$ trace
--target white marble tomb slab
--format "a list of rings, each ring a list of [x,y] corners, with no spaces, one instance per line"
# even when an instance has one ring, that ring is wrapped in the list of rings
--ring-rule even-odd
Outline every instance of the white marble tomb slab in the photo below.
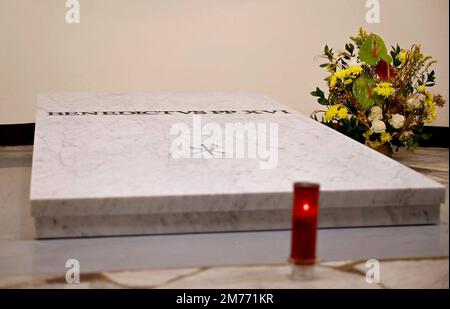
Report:
[[[445,187],[353,140],[263,95],[240,93],[62,93],[42,95],[38,97],[31,189],[31,205],[36,224],[37,237],[44,238],[143,234],[280,229],[289,228],[293,183],[301,181],[321,183],[319,223],[321,227],[372,226],[386,225],[433,224],[439,221],[439,207],[445,198]],[[202,124],[214,122],[222,128],[228,123],[278,124],[277,164],[275,168],[261,169],[259,164],[265,161],[260,158],[174,158],[171,146],[176,136],[169,134],[174,123],[184,123],[192,130],[194,114],[200,115]],[[217,157],[231,149],[203,140],[205,147],[193,147],[189,155],[214,151]]]

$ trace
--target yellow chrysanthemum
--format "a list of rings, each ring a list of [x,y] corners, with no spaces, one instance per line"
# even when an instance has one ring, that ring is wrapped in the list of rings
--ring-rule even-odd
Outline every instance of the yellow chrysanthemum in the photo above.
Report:
[[[407,54],[406,51],[402,50],[397,56],[396,58],[402,63],[405,63],[406,61]]]
[[[392,139],[392,137],[390,133],[386,132],[382,132],[380,138],[382,143],[386,143],[391,141]]]
[[[341,109],[341,104],[337,104],[330,107],[329,108],[325,114],[324,116],[324,120],[327,122],[328,122],[334,119],[338,114],[340,107]]]
[[[373,89],[377,94],[386,98],[393,94],[395,92],[395,88],[393,88],[391,83],[387,82],[383,82],[381,83],[380,83]]]
[[[353,81],[352,79],[346,79],[345,81],[344,79],[344,84],[347,85],[351,84]]]
[[[342,80],[346,85],[351,83],[353,81],[350,79],[355,79],[363,70],[361,66],[359,66],[355,65],[357,66],[352,66],[346,69],[343,69],[335,73],[334,76],[338,79]]]
[[[375,149],[379,148],[382,144],[379,140],[372,141],[368,140],[370,141],[367,141],[367,143],[371,148]]]
[[[349,73],[355,75],[359,75],[363,70],[361,66],[359,66],[355,65],[357,66],[352,66],[347,69]]]
[[[366,145],[374,149],[380,148],[378,147],[382,146],[383,142],[377,139],[378,140],[370,140],[370,136],[373,134],[372,130],[368,130],[362,135],[364,136],[366,141]],[[383,132],[382,134],[381,132],[381,136],[383,136],[383,134],[390,134],[388,133]]]
[[[427,115],[426,121],[427,123],[431,123],[437,118],[437,114],[436,105],[433,103],[432,103],[427,106],[427,111],[428,117]]]
[[[347,76],[347,71],[348,70],[344,69],[342,70],[341,70],[335,73],[335,77],[342,80],[343,79]]]
[[[335,74],[334,74],[330,76],[329,81],[329,87],[332,89],[336,86],[337,82],[337,76],[336,78]]]
[[[421,93],[425,93],[426,88],[425,85],[420,85],[417,87],[417,91]]]
[[[343,119],[347,118],[348,114],[348,111],[346,107],[341,107],[338,111],[336,116],[337,116],[338,119]]]
[[[436,105],[434,101],[434,96],[429,92],[427,92],[425,93],[426,97],[424,101],[424,105],[426,110],[427,118],[424,120],[428,123],[430,123],[432,122],[436,119],[437,115],[437,110]]]

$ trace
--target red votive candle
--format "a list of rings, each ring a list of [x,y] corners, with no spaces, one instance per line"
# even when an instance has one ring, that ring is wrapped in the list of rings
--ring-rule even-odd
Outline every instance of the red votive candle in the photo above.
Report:
[[[316,247],[317,227],[318,215],[319,185],[310,183],[294,183],[294,193],[292,215],[292,225],[291,248],[290,262],[295,265],[306,266],[315,264],[316,256]]]

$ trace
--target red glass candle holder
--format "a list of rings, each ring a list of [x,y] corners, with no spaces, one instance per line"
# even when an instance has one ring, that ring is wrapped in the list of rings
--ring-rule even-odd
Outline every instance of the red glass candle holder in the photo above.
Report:
[[[318,214],[319,191],[320,187],[318,184],[308,183],[294,183],[294,193],[292,215],[292,225],[291,248],[290,262],[295,265],[300,265],[305,266],[310,265],[314,265],[316,260],[316,245]]]

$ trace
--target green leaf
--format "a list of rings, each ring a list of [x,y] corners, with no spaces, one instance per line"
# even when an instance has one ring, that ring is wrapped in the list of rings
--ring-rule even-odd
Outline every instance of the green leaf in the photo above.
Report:
[[[319,104],[324,105],[329,105],[328,99],[327,101],[325,98],[319,98],[318,101]]]
[[[383,98],[375,93],[373,89],[376,87],[376,82],[375,80],[364,75],[361,75],[353,84],[353,88],[352,90],[353,94],[358,101],[362,106],[366,110],[370,108],[374,105],[378,105],[383,106],[384,102]]]
[[[435,84],[435,72],[434,70],[429,73],[427,73],[427,78],[426,83],[425,83],[427,87],[433,87]]]
[[[362,45],[359,52],[359,59],[369,65],[375,65],[382,59],[389,63],[392,61],[392,58],[388,55],[386,46],[384,42],[381,37],[375,34],[370,34],[367,38]]]
[[[332,60],[334,53],[333,55],[333,50],[332,48],[330,49],[327,44],[324,48],[324,55],[326,55],[330,61],[331,60]]]
[[[311,91],[311,95],[317,97],[324,98],[324,92],[318,87],[316,87],[316,90],[312,92]]]
[[[430,139],[432,135],[431,133],[422,133],[421,132],[420,137],[423,141],[426,141]]]
[[[390,53],[391,56],[393,60],[393,63],[394,67],[399,67],[402,63],[397,58],[398,55],[401,51],[401,49],[397,43],[397,46],[395,47],[393,46],[391,47],[392,49]]]
[[[317,87],[316,89],[317,93],[321,96],[319,97],[324,97],[324,93],[321,89]]]
[[[351,54],[349,55],[353,55],[354,47],[354,45],[350,43],[348,44],[345,45],[346,52],[347,51]]]
[[[318,103],[322,105],[329,105],[329,101],[325,98],[325,95],[323,91],[318,87],[316,87],[316,90],[311,92],[311,95],[315,97],[318,97]]]
[[[386,53],[386,54],[381,55],[380,58],[382,60],[389,64],[389,63],[393,63],[391,62],[393,61],[391,56]]]

